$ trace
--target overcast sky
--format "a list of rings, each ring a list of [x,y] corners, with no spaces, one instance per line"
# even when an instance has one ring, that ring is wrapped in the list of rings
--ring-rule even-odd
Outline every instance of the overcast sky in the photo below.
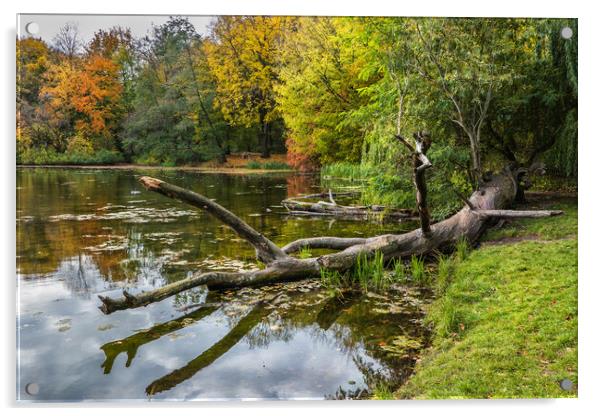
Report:
[[[37,14],[19,14],[18,33],[20,37],[24,37],[31,36],[40,37],[50,44],[60,28],[68,22],[75,22],[78,26],[81,40],[87,43],[92,37],[94,33],[100,29],[108,29],[114,26],[130,27],[132,34],[136,37],[141,37],[147,34],[153,24],[158,25],[165,23],[169,19],[169,15],[78,15],[56,14],[39,15]],[[195,27],[198,33],[203,34],[208,34],[208,26],[214,16],[188,16],[189,20]],[[38,33],[34,34],[27,33],[26,25],[32,22],[37,23],[39,27]]]

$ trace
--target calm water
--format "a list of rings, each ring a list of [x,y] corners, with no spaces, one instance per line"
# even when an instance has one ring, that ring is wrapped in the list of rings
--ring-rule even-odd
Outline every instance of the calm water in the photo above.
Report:
[[[144,190],[135,179],[146,173],[205,194],[237,214],[279,244],[314,235],[367,236],[413,228],[413,224],[396,223],[384,224],[316,218],[294,218],[284,215],[279,201],[289,196],[320,191],[319,182],[313,177],[293,175],[222,175],[175,171],[148,171],[26,168],[17,170],[17,267],[19,286],[17,396],[22,400],[41,400],[315,398],[361,397],[378,383],[398,386],[409,374],[425,337],[421,324],[424,294],[414,288],[395,286],[388,294],[349,295],[341,299],[331,298],[315,280],[268,287],[208,294],[203,288],[194,289],[150,306],[104,316],[98,309],[98,294],[118,296],[123,288],[136,292],[179,280],[198,270],[256,268],[253,249],[226,227],[204,213],[173,200]],[[33,396],[25,391],[28,383],[37,383],[40,392]]]

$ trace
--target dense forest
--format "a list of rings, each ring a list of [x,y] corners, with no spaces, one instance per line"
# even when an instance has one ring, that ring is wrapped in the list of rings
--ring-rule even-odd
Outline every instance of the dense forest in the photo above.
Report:
[[[219,16],[211,22],[208,35],[200,35],[186,18],[173,17],[138,40],[123,26],[97,32],[87,44],[82,43],[76,25],[66,24],[50,44],[32,37],[17,39],[17,162],[21,164],[104,163],[128,162],[168,166],[227,160],[231,152],[287,153],[288,164],[299,170],[312,170],[326,165],[352,169],[358,175],[370,178],[371,186],[365,197],[396,205],[407,205],[413,194],[389,196],[388,191],[410,185],[402,149],[391,137],[427,129],[434,139],[430,157],[438,168],[430,180],[432,189],[451,188],[463,193],[471,189],[485,171],[498,169],[510,161],[529,167],[539,163],[556,176],[575,178],[577,173],[577,20],[562,19],[514,19]],[[561,28],[572,28],[571,39],[561,37]]]

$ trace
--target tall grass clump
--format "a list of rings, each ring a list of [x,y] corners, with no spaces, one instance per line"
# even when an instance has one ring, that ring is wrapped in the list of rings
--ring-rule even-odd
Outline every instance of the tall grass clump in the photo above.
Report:
[[[263,169],[270,170],[290,170],[291,168],[287,163],[279,161],[269,161],[267,162],[266,162],[262,165]]]
[[[246,164],[246,168],[251,169],[260,169],[261,167],[261,163],[257,161],[250,161]]]
[[[461,261],[465,260],[468,256],[470,251],[470,245],[468,241],[463,237],[461,238],[460,238],[456,244],[456,249],[455,254],[457,261]]]
[[[298,254],[298,257],[301,259],[307,259],[312,257],[312,254],[310,248],[306,246],[302,247]]]
[[[323,287],[327,289],[331,297],[337,296],[341,293],[341,288],[349,285],[346,276],[347,275],[343,275],[337,271],[333,271],[325,269],[320,270],[321,279],[321,283]]]
[[[386,283],[384,269],[384,257],[381,251],[377,251],[371,259],[364,253],[360,254],[357,259],[355,267],[353,271],[353,280],[359,284],[363,291],[367,292],[369,288],[373,288],[377,290],[383,289]]]
[[[438,258],[437,273],[435,278],[435,282],[434,289],[438,296],[444,293],[448,286],[452,277],[454,260],[453,258],[440,255]]]
[[[412,279],[416,284],[425,285],[429,283],[429,277],[425,269],[424,260],[420,257],[412,255],[410,262],[410,270]]]
[[[325,179],[330,179],[334,178],[358,181],[364,180],[370,176],[370,167],[360,164],[355,164],[344,162],[336,162],[336,163],[325,165],[321,168],[321,177]]]
[[[393,262],[393,269],[392,276],[393,280],[397,281],[401,281],[405,280],[406,276],[406,267],[404,262],[400,259],[395,259]]]

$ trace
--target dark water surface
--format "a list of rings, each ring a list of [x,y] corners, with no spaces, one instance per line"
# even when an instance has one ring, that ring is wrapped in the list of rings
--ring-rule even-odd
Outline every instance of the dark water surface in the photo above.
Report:
[[[387,293],[352,294],[340,299],[330,297],[316,280],[212,294],[199,287],[147,307],[104,315],[98,309],[98,294],[118,296],[124,286],[134,293],[184,278],[197,270],[233,270],[256,267],[253,249],[228,228],[199,210],[141,188],[136,179],[142,174],[148,174],[194,190],[216,200],[280,245],[298,238],[320,235],[367,236],[413,228],[414,224],[394,223],[384,224],[316,218],[293,218],[284,214],[279,202],[287,197],[321,190],[317,178],[295,175],[230,175],[161,170],[151,171],[25,168],[17,170],[17,268],[19,285],[17,394],[20,400],[195,399],[322,398],[361,396],[379,386],[397,387],[408,376],[425,337],[421,324],[424,294],[414,288],[395,286]],[[32,396],[26,392],[28,383],[37,383],[40,392]]]

